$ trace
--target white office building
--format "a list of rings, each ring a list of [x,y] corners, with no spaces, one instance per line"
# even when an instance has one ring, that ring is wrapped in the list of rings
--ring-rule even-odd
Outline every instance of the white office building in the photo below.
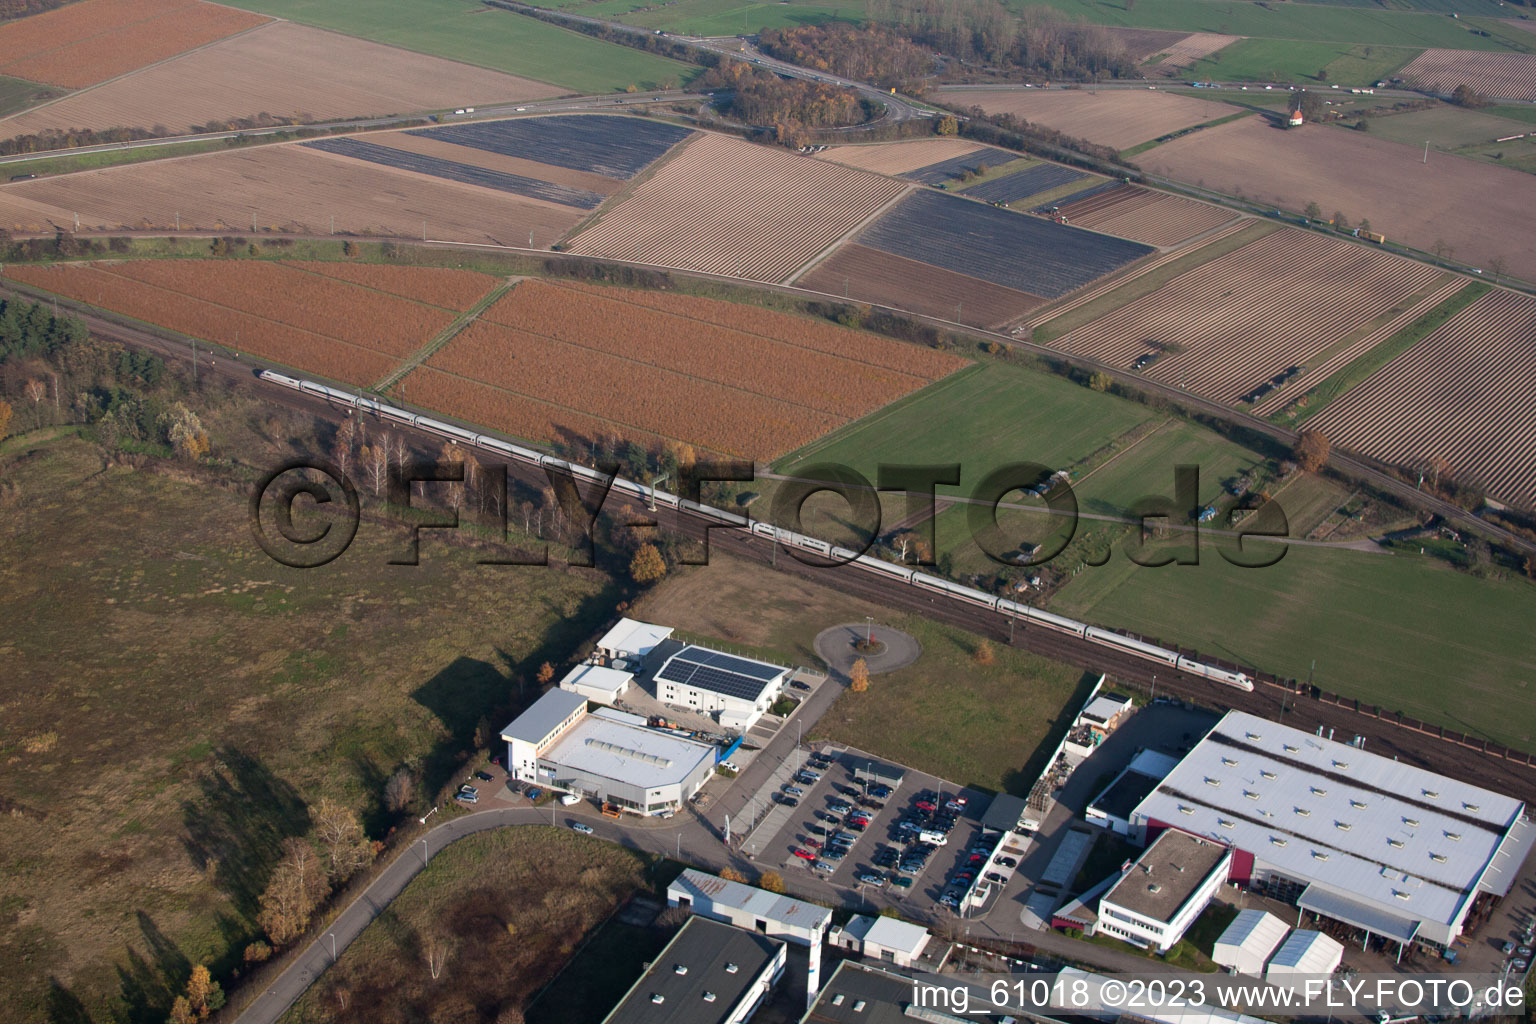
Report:
[[[1150,948],[1161,954],[1176,944],[1218,891],[1226,879],[1232,856],[1230,848],[1169,828],[1128,869],[1100,900],[1097,930],[1143,948]]]
[[[769,709],[780,694],[792,671],[787,668],[690,644],[670,656],[655,675],[655,686],[659,700],[693,711],[714,715],[723,728],[744,733]]]
[[[596,654],[604,661],[620,660],[629,663],[628,667],[633,670],[651,654],[654,649],[671,636],[673,628],[626,618],[622,618],[596,642]]]

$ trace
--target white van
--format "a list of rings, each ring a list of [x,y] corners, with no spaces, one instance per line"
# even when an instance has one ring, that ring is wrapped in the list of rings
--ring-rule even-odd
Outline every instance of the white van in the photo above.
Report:
[[[947,835],[941,831],[923,829],[919,831],[918,837],[921,842],[936,846],[943,846],[947,844]]]
[[[560,797],[560,803],[564,806],[573,806],[582,802],[582,798],[575,794],[566,793]]]

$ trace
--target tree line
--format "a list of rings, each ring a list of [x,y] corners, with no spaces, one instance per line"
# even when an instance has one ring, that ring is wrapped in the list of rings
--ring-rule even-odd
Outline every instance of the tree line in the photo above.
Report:
[[[759,35],[758,48],[778,59],[852,79],[869,82],[886,89],[897,88],[904,92],[920,91],[923,80],[934,70],[935,62],[931,54],[894,30],[873,24],[859,25],[836,22],[785,29],[766,30]]]
[[[850,88],[796,79],[783,79],[773,73],[755,68],[742,61],[731,60],[707,71],[697,82],[703,88],[731,92],[721,107],[728,115],[748,124],[771,129],[775,141],[788,145],[803,145],[805,133],[810,130],[858,124],[869,119],[870,113],[860,95]]]

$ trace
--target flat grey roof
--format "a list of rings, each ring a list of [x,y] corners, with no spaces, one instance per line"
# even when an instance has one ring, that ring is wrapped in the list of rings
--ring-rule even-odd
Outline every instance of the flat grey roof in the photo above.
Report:
[[[831,923],[832,911],[828,908],[723,878],[695,869],[686,869],[668,888],[668,899],[687,897],[696,907],[702,898],[717,906],[732,908],[780,925],[805,929],[823,930]]]
[[[784,943],[699,916],[692,916],[605,1019],[602,1024],[722,1024],[753,983],[773,961]],[[683,975],[676,972],[679,965],[687,969]],[[712,1001],[706,1000],[705,992],[715,995]],[[727,968],[735,964],[734,973]],[[658,994],[662,1002],[653,1001]]]
[[[680,783],[691,777],[702,762],[713,761],[716,748],[666,732],[637,725],[608,716],[595,714],[584,717],[543,754],[543,759],[568,768],[639,787],[650,789]]]
[[[585,696],[555,688],[545,693],[511,723],[502,730],[501,739],[508,741],[516,739],[536,744],[540,742],[557,726],[567,718],[579,707],[585,707],[587,700]]]
[[[983,827],[1000,831],[1010,831],[1016,828],[1028,807],[1027,801],[1011,794],[1003,793],[994,797],[983,815],[981,821]]]
[[[1115,905],[1161,922],[1168,922],[1218,866],[1229,851],[1222,845],[1168,828],[1141,855],[1104,898]]]
[[[1136,808],[1157,786],[1161,780],[1127,768],[1094,800],[1092,806],[1117,819],[1128,820]]]

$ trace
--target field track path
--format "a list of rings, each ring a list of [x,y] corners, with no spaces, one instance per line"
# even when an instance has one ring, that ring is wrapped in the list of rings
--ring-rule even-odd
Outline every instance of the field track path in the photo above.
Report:
[[[487,309],[524,278],[514,275],[492,289],[471,307],[457,317],[439,333],[405,359],[392,371],[373,386],[372,390],[381,393],[394,386],[402,378],[473,322]]]
[[[892,197],[885,203],[828,245],[820,252],[807,261],[785,279],[783,284],[792,285],[866,227],[882,216],[898,202],[907,196],[913,190],[909,188]]]

